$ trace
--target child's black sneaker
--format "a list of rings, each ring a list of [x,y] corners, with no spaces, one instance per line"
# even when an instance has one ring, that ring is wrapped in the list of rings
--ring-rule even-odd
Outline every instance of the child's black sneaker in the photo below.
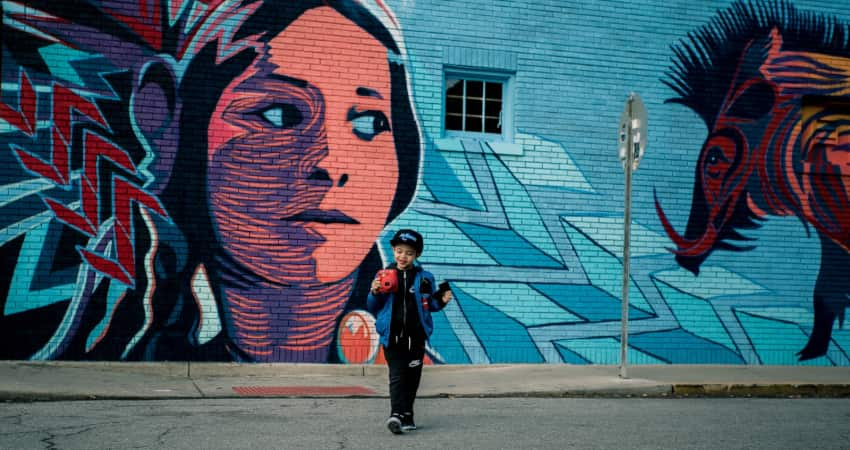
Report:
[[[401,424],[401,428],[403,432],[407,432],[416,430],[417,428],[415,424],[413,419],[413,415],[409,413],[402,415]]]
[[[399,414],[393,414],[387,419],[386,424],[389,430],[394,434],[400,434],[405,433],[402,424],[402,416]]]

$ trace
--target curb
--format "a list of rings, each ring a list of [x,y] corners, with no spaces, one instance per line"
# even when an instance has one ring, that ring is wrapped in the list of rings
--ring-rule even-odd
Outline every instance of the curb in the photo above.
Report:
[[[46,402],[77,401],[121,400],[131,401],[152,400],[191,400],[206,399],[206,397],[166,396],[138,396],[123,394],[117,395],[103,394],[57,393],[31,392],[0,392],[0,402],[5,403],[23,403]]]
[[[744,397],[753,398],[850,398],[850,384],[840,385],[796,384],[755,385],[739,384],[675,384],[673,385],[626,389],[586,389],[543,391],[520,391],[477,393],[454,393],[444,392],[433,394],[418,395],[419,399],[531,398],[722,398]],[[367,395],[358,394],[346,395],[250,395],[242,396],[226,395],[194,396],[111,394],[91,394],[48,392],[24,392],[0,391],[0,402],[11,403],[74,401],[122,400],[127,401],[174,400],[205,400],[220,399],[239,400],[276,399],[388,399],[387,394]]]
[[[750,384],[677,384],[672,387],[673,395],[679,397],[758,397],[762,398],[795,397],[850,398],[850,384],[772,384],[768,385]]]

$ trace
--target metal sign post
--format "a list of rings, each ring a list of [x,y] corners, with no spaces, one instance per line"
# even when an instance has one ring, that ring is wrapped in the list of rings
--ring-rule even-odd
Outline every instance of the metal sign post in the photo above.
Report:
[[[631,93],[626,103],[620,122],[618,141],[619,145],[619,157],[623,165],[625,173],[624,226],[623,271],[621,313],[621,344],[619,377],[628,379],[627,368],[629,303],[628,298],[630,279],[630,240],[632,172],[636,170],[645,151],[646,143],[647,114],[643,103],[637,94]]]

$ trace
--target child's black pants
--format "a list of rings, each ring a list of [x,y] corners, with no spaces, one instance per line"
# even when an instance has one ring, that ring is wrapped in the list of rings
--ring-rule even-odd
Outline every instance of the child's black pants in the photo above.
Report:
[[[421,378],[424,354],[424,343],[420,344],[414,343],[408,348],[408,343],[405,339],[403,343],[393,344],[388,347],[384,347],[385,356],[389,366],[389,385],[391,405],[391,413],[404,414],[413,412],[413,405]]]

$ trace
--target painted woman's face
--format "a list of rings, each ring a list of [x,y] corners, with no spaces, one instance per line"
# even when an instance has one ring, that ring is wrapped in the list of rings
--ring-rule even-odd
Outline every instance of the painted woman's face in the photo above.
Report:
[[[390,75],[386,48],[370,34],[327,6],[309,10],[269,42],[264,54],[245,73],[227,86],[218,102],[209,129],[208,177],[210,205],[219,237],[225,250],[247,268],[273,281],[285,283],[332,282],[351,274],[362,262],[388,218],[399,175],[391,118]]]

